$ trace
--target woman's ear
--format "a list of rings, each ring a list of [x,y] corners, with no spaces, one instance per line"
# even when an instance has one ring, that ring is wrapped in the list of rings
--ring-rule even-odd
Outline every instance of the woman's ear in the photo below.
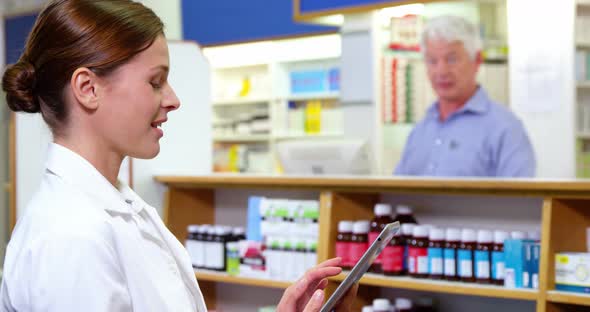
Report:
[[[78,103],[86,109],[91,110],[97,110],[99,103],[98,99],[97,90],[98,76],[93,72],[89,69],[85,67],[77,68],[72,75],[70,85],[74,96]]]

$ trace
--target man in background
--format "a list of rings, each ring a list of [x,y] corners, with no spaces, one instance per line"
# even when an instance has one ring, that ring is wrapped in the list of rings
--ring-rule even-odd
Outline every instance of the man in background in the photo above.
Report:
[[[401,159],[393,174],[400,175],[441,176],[510,177],[531,177],[535,175],[535,158],[533,149],[522,123],[515,115],[503,106],[491,100],[482,86],[478,85],[476,78],[477,72],[482,61],[481,49],[482,45],[478,30],[475,26],[462,18],[453,16],[443,16],[432,19],[427,25],[422,35],[422,49],[429,79],[438,99],[427,111],[424,118],[414,128],[409,136]]]

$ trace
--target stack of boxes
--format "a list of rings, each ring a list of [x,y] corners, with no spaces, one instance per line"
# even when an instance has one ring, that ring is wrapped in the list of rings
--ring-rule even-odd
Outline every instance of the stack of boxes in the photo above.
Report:
[[[538,277],[539,273],[540,243],[533,240],[525,239],[508,239],[504,242],[505,272],[505,277],[504,286],[510,288],[529,288],[538,289],[539,281]]]

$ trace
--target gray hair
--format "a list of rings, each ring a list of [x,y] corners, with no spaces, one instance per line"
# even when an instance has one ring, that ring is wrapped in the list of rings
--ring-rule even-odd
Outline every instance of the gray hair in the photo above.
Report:
[[[482,41],[477,27],[465,19],[457,16],[446,15],[433,18],[429,20],[422,33],[421,42],[421,48],[424,54],[426,50],[426,42],[429,40],[442,40],[448,42],[458,42],[462,43],[468,54],[474,59],[476,58],[477,54],[482,48]]]

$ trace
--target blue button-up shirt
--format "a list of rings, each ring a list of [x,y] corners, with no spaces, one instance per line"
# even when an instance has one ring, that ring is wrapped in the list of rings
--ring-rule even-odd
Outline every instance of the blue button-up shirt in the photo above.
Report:
[[[399,175],[440,176],[508,177],[529,177],[534,176],[536,166],[534,152],[528,137],[522,124],[513,113],[504,107],[492,101],[481,86],[463,107],[449,116],[445,121],[441,121],[437,101],[428,110],[424,119],[417,124],[409,135],[402,157],[393,174]]]

